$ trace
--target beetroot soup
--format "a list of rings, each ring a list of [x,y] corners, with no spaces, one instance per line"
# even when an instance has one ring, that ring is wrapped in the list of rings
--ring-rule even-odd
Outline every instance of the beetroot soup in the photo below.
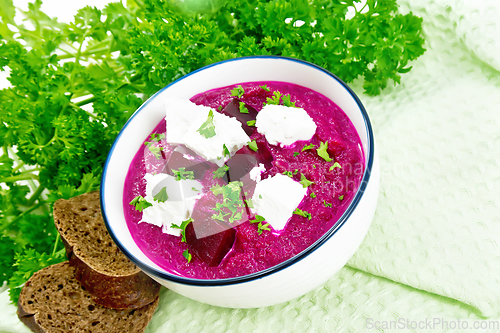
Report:
[[[219,279],[245,275],[269,268],[296,255],[311,245],[333,226],[348,207],[360,184],[364,170],[364,159],[359,136],[345,113],[334,103],[323,95],[304,87],[282,82],[252,82],[215,89],[192,97],[190,101],[165,100],[166,118],[154,130],[134,157],[126,178],[123,203],[128,227],[140,249],[154,262],[171,273],[186,277],[202,279]]]

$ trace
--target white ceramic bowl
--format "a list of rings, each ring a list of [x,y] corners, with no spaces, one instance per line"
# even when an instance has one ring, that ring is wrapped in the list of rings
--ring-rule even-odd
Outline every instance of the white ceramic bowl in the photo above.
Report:
[[[258,56],[233,59],[210,65],[184,76],[161,90],[144,103],[128,121],[118,136],[111,149],[104,168],[101,189],[101,202],[103,215],[110,234],[122,251],[141,269],[164,286],[182,295],[201,302],[224,307],[245,308],[268,306],[294,299],[320,286],[342,268],[357,249],[365,236],[373,217],[377,200],[380,174],[378,160],[375,150],[372,128],[366,112],[359,99],[349,87],[334,75],[316,65],[295,59],[270,56]],[[122,196],[128,167],[142,143],[165,115],[162,101],[165,97],[190,98],[199,93],[219,87],[250,81],[283,81],[307,87],[325,95],[342,108],[354,125],[360,137],[365,155],[365,170],[360,187],[350,205],[337,223],[310,247],[294,257],[269,269],[249,275],[229,279],[203,280],[181,277],[168,273],[146,257],[133,240],[125,221]]]

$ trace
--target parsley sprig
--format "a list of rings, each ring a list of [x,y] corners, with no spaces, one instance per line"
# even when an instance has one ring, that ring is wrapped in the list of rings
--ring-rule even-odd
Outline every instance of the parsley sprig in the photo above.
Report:
[[[138,194],[129,204],[133,206],[134,206],[137,211],[141,212],[145,209],[152,206],[152,203],[148,202],[145,198],[139,195]]]
[[[244,205],[241,194],[241,188],[243,185],[243,183],[239,181],[233,181],[223,186],[217,185],[212,187],[211,190],[216,196],[223,195],[222,202],[217,202],[215,207],[212,209],[216,212],[212,216],[212,218],[220,221],[224,221],[232,223],[242,218],[242,212],[244,208]],[[230,216],[227,218],[225,217]]]
[[[309,212],[299,209],[300,208],[296,208],[293,213],[294,214],[304,217],[305,217],[309,220],[313,219],[312,218],[312,216]]]
[[[172,172],[174,176],[177,181],[190,179],[188,180],[194,180],[194,171],[186,171],[185,167],[182,167],[177,170],[172,170]]]
[[[265,220],[265,218],[259,215],[257,215],[254,217],[256,218],[248,221],[253,224],[256,223],[258,223],[257,227],[257,231],[260,236],[263,232],[264,231],[271,231],[271,230],[269,226],[271,225],[268,223],[263,224],[262,222],[266,221]]]
[[[197,131],[198,132],[207,139],[215,136],[216,134],[214,122],[214,115],[213,110],[210,110],[208,114],[207,119],[200,127]]]

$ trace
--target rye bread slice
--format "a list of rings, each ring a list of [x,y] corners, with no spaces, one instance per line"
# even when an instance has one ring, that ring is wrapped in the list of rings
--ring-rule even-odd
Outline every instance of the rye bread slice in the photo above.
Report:
[[[110,236],[102,218],[99,197],[99,192],[91,192],[67,200],[61,199],[55,202],[53,212],[55,224],[65,245],[67,256],[70,262],[76,269],[76,277],[79,281],[93,297],[95,302],[107,307],[119,309],[127,309],[140,308],[154,301],[159,295],[160,285],[144,273],[127,258],[119,249]]]
[[[143,332],[151,319],[158,305],[159,300],[158,296],[152,303],[138,309],[110,309],[94,302],[90,294],[77,280],[75,274],[75,268],[67,262],[63,262],[45,268],[37,272],[25,283],[20,294],[17,313],[20,320],[34,332],[47,333],[85,332],[100,333],[106,333]]]

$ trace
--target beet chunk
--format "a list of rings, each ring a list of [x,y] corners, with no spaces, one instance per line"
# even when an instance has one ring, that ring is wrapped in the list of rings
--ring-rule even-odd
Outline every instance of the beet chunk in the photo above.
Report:
[[[255,132],[256,128],[255,126],[250,126],[246,123],[249,121],[254,121],[257,115],[257,111],[249,105],[245,104],[245,106],[249,113],[242,113],[240,110],[240,104],[242,101],[236,98],[229,102],[226,106],[221,112],[226,115],[231,117],[235,117],[237,120],[241,122],[243,129],[249,137]]]
[[[233,245],[235,238],[236,231],[232,228],[227,229],[222,223],[214,220],[206,213],[198,210],[193,213],[193,222],[189,223],[185,230],[186,241],[189,247],[190,251],[209,266],[213,267],[218,266],[226,254],[229,252]],[[201,236],[208,234],[210,235],[198,239],[197,234]]]
[[[196,155],[196,153],[190,149],[182,146],[178,146],[172,153],[169,158],[162,172],[170,175],[174,175],[173,170],[177,170],[180,168],[185,168],[186,171],[193,171],[194,179],[202,179],[205,173],[210,167],[209,163],[204,161],[200,161],[200,157]]]

